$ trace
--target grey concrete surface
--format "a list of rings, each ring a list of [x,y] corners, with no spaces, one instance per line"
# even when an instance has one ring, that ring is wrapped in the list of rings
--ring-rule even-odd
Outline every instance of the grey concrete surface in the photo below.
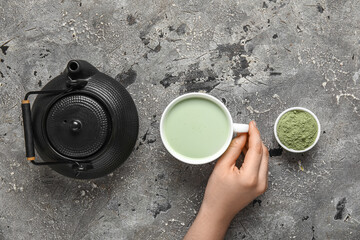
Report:
[[[214,165],[190,166],[173,159],[163,147],[159,134],[159,120],[166,105],[176,96],[190,91],[203,91],[219,98],[228,106],[236,122],[248,122],[252,119],[256,120],[266,145],[271,149],[269,184],[268,191],[236,216],[227,232],[226,239],[360,239],[360,108],[360,66],[359,62],[360,46],[360,2],[356,0],[306,0],[302,1],[278,0],[231,1],[227,0],[158,1],[62,0],[51,1],[39,0],[1,0],[0,5],[0,191],[0,239],[181,239],[187,231],[198,211],[206,184]],[[135,100],[140,116],[140,131],[136,148],[125,164],[107,177],[87,181],[70,179],[57,174],[46,167],[37,167],[27,163],[24,156],[23,132],[21,120],[20,101],[27,91],[40,89],[63,69],[69,59],[84,59],[124,84]],[[314,149],[304,154],[292,154],[279,151],[273,132],[273,123],[280,112],[295,105],[311,109],[319,117],[322,127],[320,141]]]

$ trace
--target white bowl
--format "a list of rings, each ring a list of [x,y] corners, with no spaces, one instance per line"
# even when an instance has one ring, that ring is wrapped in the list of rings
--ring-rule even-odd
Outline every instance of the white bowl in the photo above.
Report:
[[[314,113],[307,109],[302,107],[293,107],[288,109],[287,109],[281,113],[278,117],[275,122],[274,129],[274,134],[277,141],[283,149],[284,149],[290,152],[297,153],[302,153],[307,151],[311,149],[315,146],[319,139],[321,130],[320,123],[317,117]],[[313,144],[307,148],[303,150],[297,150],[291,149],[282,144],[277,134],[277,126],[280,119],[284,114],[293,110],[298,110],[307,112],[313,116],[317,123],[318,129],[317,137],[316,138]]]

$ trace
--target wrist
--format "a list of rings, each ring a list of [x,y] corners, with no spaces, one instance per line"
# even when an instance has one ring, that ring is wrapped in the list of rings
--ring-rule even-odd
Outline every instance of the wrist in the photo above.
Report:
[[[226,230],[230,224],[232,220],[236,214],[230,213],[229,213],[223,209],[218,209],[211,206],[209,206],[205,203],[203,203],[200,208],[198,215],[201,219],[206,219],[206,223],[207,222],[215,227],[224,227]]]
[[[227,216],[224,214],[219,214],[219,212],[215,211],[207,206],[203,203],[199,211],[195,220],[184,239],[187,240],[195,240],[193,239],[200,240],[217,240],[224,239],[227,230],[233,217]]]

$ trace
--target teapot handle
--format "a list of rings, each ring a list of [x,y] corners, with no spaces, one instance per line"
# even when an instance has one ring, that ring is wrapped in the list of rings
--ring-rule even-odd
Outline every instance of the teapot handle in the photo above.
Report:
[[[31,119],[30,100],[23,100],[21,105],[22,109],[23,122],[24,132],[26,155],[27,160],[32,161],[36,160],[35,159],[35,154],[33,137],[33,133]]]
[[[28,160],[35,165],[43,165],[64,164],[74,163],[78,165],[80,165],[75,161],[70,161],[72,160],[67,161],[57,162],[36,162],[35,159],[35,155],[34,142],[32,125],[31,114],[30,104],[30,100],[28,100],[28,97],[33,94],[59,94],[68,92],[72,90],[73,89],[67,89],[65,90],[58,90],[38,91],[34,91],[28,92],[25,96],[24,100],[22,100],[22,112],[23,120],[24,134],[25,142],[26,156],[27,160]]]
[[[65,74],[67,75],[68,79],[66,83],[66,89],[60,90],[55,90],[33,91],[27,93],[22,101],[22,110],[24,133],[26,154],[26,158],[35,165],[44,165],[63,164],[67,164],[71,163],[77,165],[78,171],[83,171],[88,169],[78,162],[73,160],[54,162],[35,162],[35,153],[33,133],[31,114],[30,104],[30,100],[28,100],[28,97],[33,94],[63,94],[72,91],[81,89],[85,87],[89,81],[86,79],[98,72],[98,70],[86,61],[76,60],[70,60],[66,69]],[[87,162],[81,162],[84,163],[89,163]]]

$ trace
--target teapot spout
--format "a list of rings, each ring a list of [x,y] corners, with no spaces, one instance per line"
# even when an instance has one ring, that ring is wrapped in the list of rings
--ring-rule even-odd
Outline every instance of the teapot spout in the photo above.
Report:
[[[91,76],[95,75],[98,71],[94,66],[87,62],[83,60],[70,60],[66,68],[64,73],[68,76],[69,79],[67,83],[67,86],[73,88],[84,88],[87,83],[87,82]]]

